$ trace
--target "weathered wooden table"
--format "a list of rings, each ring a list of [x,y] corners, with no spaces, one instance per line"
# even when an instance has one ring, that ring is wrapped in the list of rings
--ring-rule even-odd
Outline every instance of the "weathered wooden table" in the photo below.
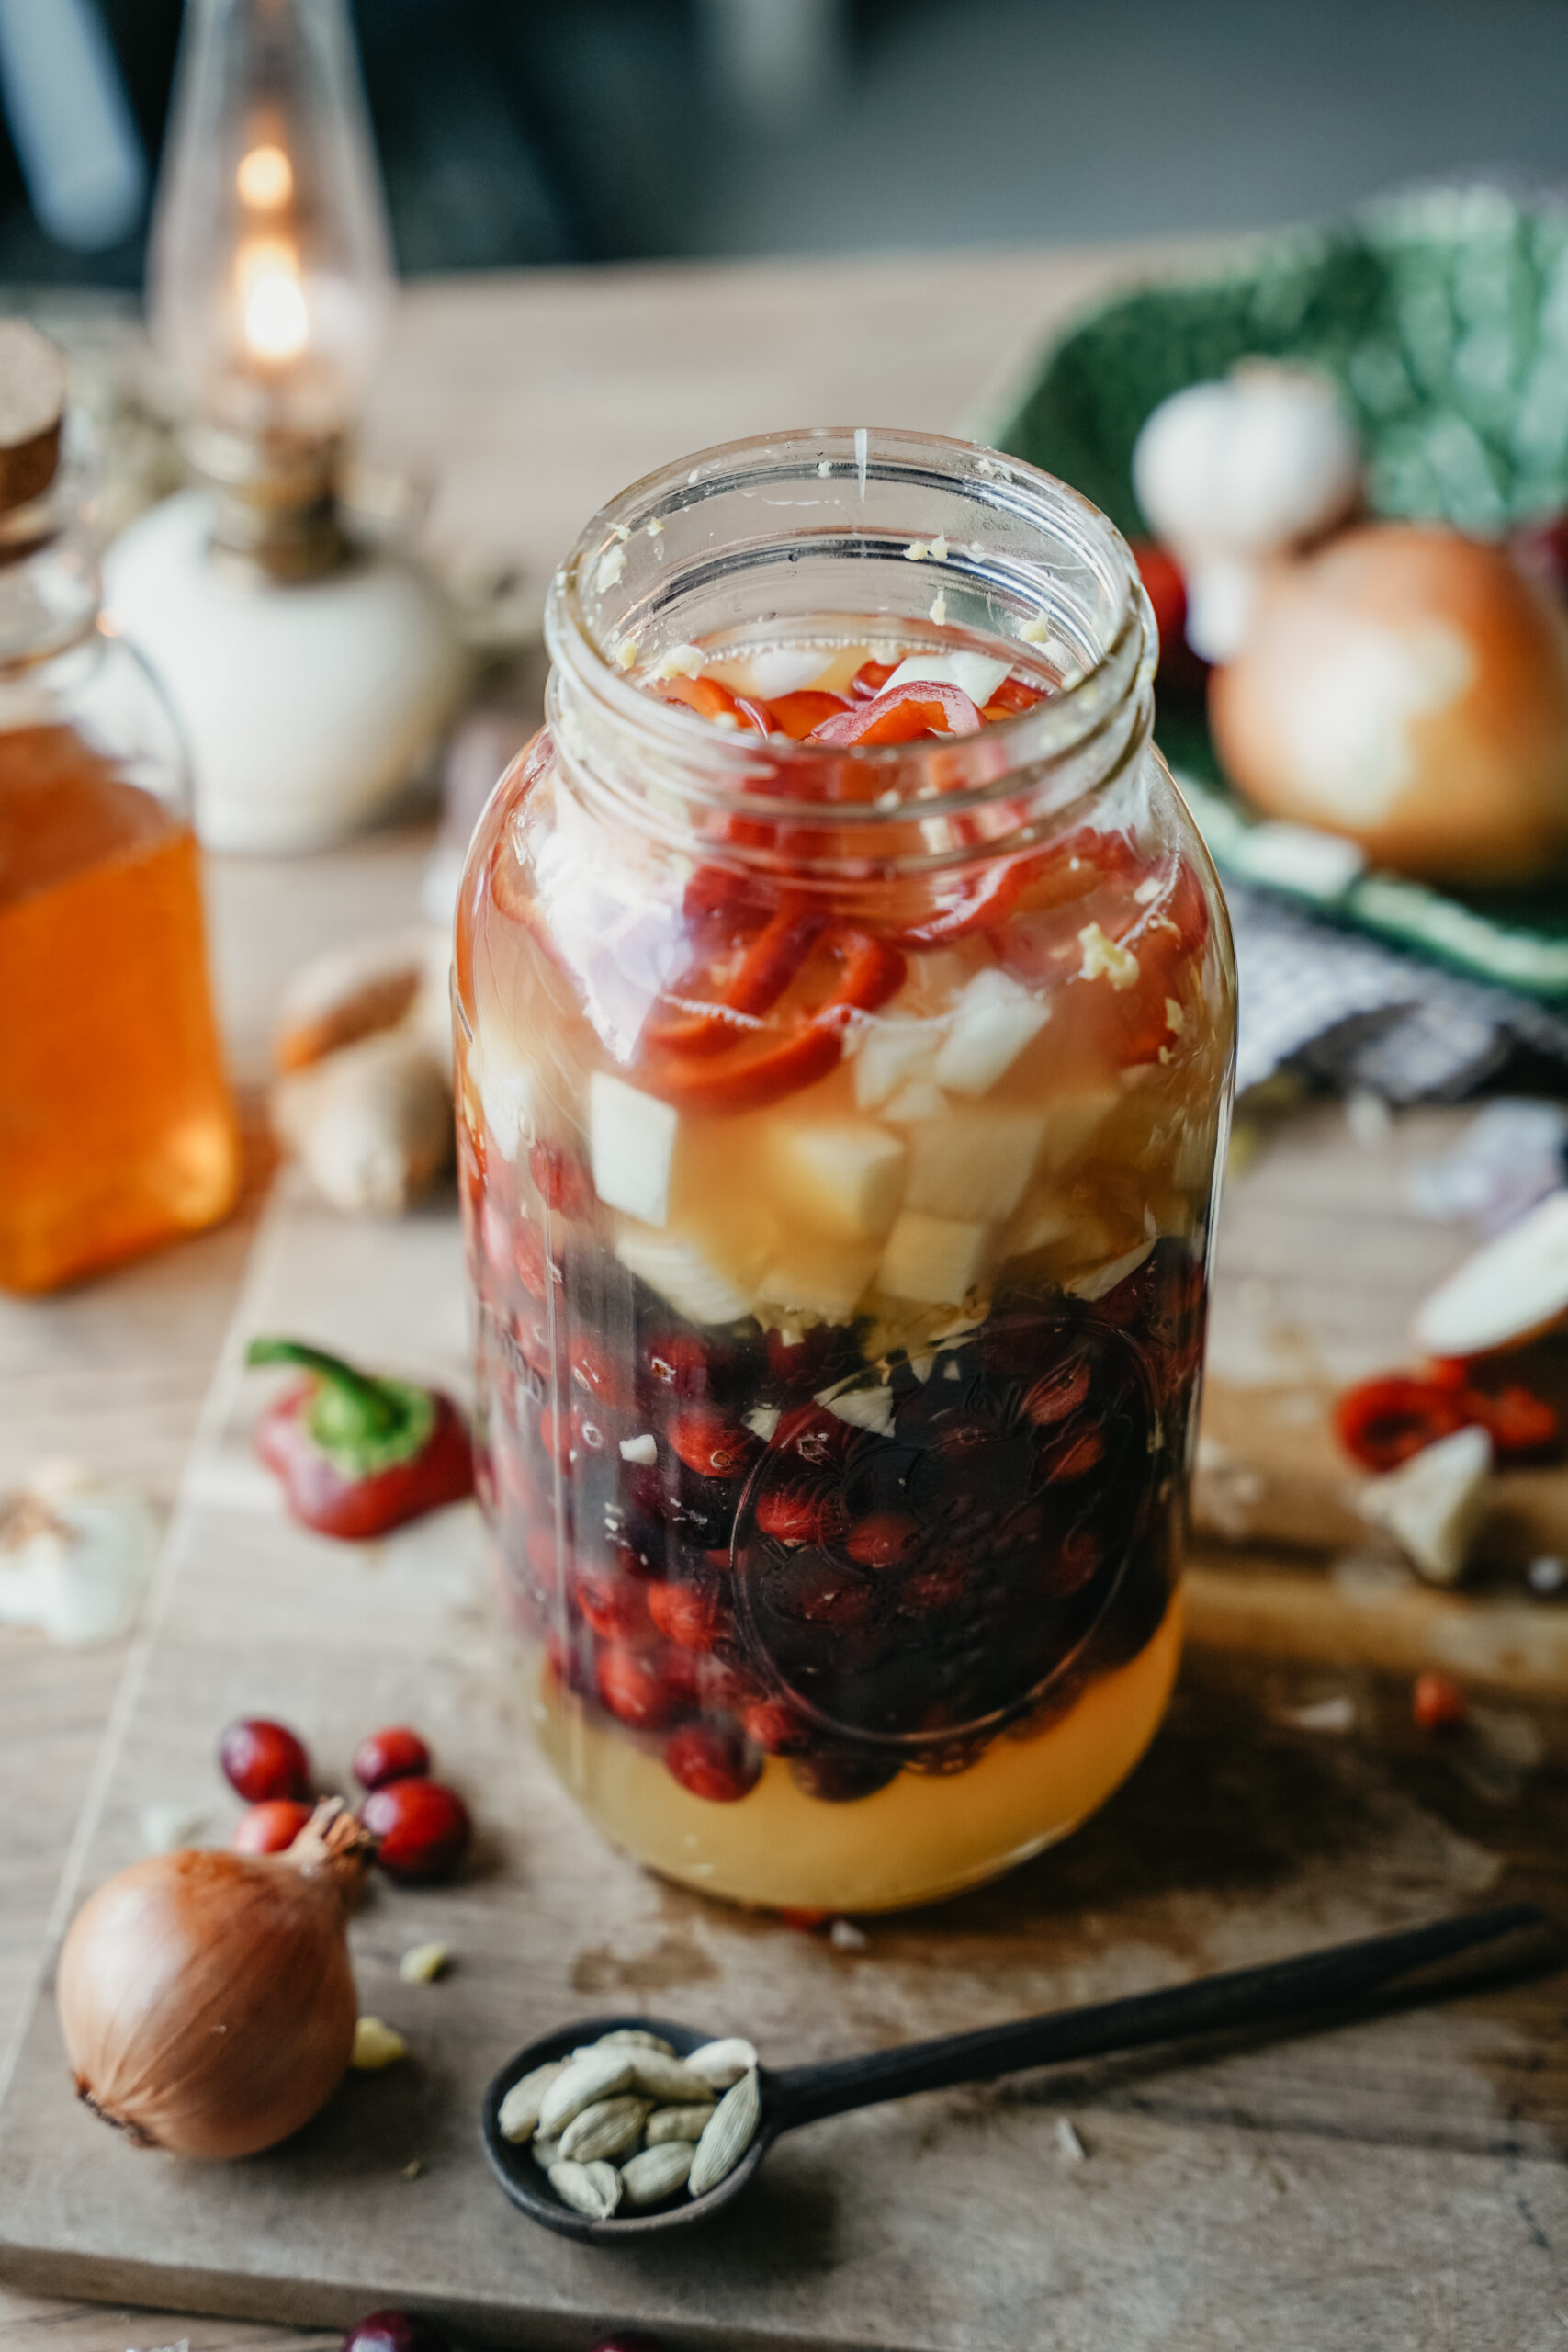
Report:
[[[1377,1676],[1425,1635],[1380,1633],[1340,1668],[1280,1627],[1303,1608],[1286,1566],[1259,1565],[1273,1661],[1258,1666],[1245,1646],[1248,1569],[1216,1558],[1194,1586],[1200,1636],[1158,1758],[1060,1863],[947,1912],[928,1947],[918,1925],[890,1935],[886,1963],[908,2019],[958,2023],[919,1994],[939,1958],[961,1990],[998,1935],[1019,1982],[1042,1938],[1053,1960],[1040,1996],[1122,1985],[1113,1943],[1129,1928],[1169,1975],[1280,1948],[1267,1902],[1283,1889],[1305,1939],[1408,1912],[1413,1891],[1564,1894],[1566,1724],[1505,1645],[1481,1676],[1509,1700],[1492,1753],[1434,1754],[1409,1730],[1405,1687]],[[1167,2331],[1145,2296],[1146,2341],[1206,2346],[1236,2339],[1231,2312],[1256,2312],[1255,2280],[1225,2282],[1225,2248],[1262,2226],[1282,2340],[1306,2346],[1551,2346],[1568,2339],[1564,1990],[1551,1980],[1468,2002],[1453,2028],[1395,2031],[1377,2061],[1256,2053],[1235,2073],[1111,2071],[1072,2086],[1094,2155],[1082,2173],[1086,2265],[1124,2233],[1130,2253],[1159,2222],[1139,2200],[1179,2188],[1190,2227],[1160,2249],[1172,2272]],[[421,287],[406,299],[375,423],[382,445],[440,476],[432,527],[448,545],[518,560],[541,577],[594,503],[673,451],[784,422],[882,420],[962,430],[1044,331],[1083,300],[1163,257],[1117,252],[581,274]],[[1404,1212],[1400,1164],[1448,1131],[1444,1114],[1406,1119],[1383,1150],[1358,1145],[1333,1105],[1276,1125],[1231,1199],[1216,1322],[1222,1363],[1256,1361],[1260,1337],[1322,1379],[1395,1354],[1409,1300],[1460,1245]],[[264,1149],[243,1212],[223,1230],[54,1303],[0,1306],[0,1487],[44,1453],[67,1451],[171,1502],[247,1259],[265,1180]],[[122,1660],[0,1633],[0,2042],[19,2018]],[[323,943],[405,922],[414,904],[426,833],[406,827],[303,865],[219,864],[210,876],[215,953],[236,1075],[255,1107],[270,1009],[289,969]],[[267,2329],[44,2301],[0,2289],[5,2352],[86,2352],[186,2335],[197,2348],[274,2340]],[[1118,2343],[1116,2304],[1088,2298],[1053,2343]],[[898,2281],[887,2280],[889,2317],[866,2344],[899,2344]]]

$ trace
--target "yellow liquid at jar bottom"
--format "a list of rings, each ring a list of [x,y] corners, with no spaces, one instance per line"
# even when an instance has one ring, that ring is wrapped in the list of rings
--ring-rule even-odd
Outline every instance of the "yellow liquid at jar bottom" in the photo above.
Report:
[[[785,1909],[864,1912],[911,1906],[951,1894],[1005,1871],[1067,1835],[1106,1801],[1144,1754],[1163,1717],[1179,1668],[1183,1603],[1179,1588],[1156,1634],[1134,1659],[1089,1685],[1067,1714],[1028,1739],[997,1738],[970,1770],[948,1778],[904,1773],[874,1795],[839,1805],[807,1796],[795,1785],[786,1762],[770,1758],[758,1785],[738,1804],[717,1804],[694,1797],[671,1779],[657,1755],[562,1702],[558,1684],[546,1673],[539,1679],[537,1735],[541,1747],[568,1788],[605,1835],[664,1876],[739,1903]]]

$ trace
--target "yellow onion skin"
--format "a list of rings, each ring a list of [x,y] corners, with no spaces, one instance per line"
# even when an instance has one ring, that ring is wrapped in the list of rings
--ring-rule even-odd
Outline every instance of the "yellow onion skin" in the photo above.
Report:
[[[337,1849],[310,1846],[315,1823],[286,1855],[256,1856],[200,1849],[151,1857],[124,1870],[96,1892],[74,1918],[62,1948],[56,1988],[59,2017],[80,2098],[137,2143],[196,2158],[232,2159],[275,2145],[315,2116],[341,2080],[350,2059],[359,2003],[344,1936],[346,1911],[365,1866],[362,1848],[373,1845],[350,1819],[351,1834]]]

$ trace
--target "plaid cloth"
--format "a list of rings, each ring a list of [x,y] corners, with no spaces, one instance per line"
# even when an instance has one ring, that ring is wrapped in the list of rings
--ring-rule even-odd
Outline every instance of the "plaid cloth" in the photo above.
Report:
[[[1344,1090],[1369,1090],[1395,1103],[1459,1099],[1502,1068],[1519,1046],[1568,1065],[1568,1018],[1506,989],[1451,975],[1412,956],[1311,919],[1278,900],[1233,882],[1225,888],[1235,939],[1240,996],[1237,1085],[1242,1089],[1257,1085],[1287,1065],[1295,1065]]]

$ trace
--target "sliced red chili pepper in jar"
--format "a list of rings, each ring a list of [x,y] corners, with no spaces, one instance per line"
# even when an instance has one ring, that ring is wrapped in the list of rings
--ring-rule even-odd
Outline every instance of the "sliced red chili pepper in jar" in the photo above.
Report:
[[[700,984],[679,990],[681,999],[702,998],[712,1003],[712,1011],[685,1011],[651,1019],[645,1033],[649,1044],[686,1053],[716,1053],[739,1043],[747,1025],[770,1011],[795,977],[826,922],[826,913],[795,893],[786,893],[767,922],[751,942],[729,979],[712,995]]]
[[[688,1052],[654,1057],[646,1076],[652,1090],[680,1108],[727,1114],[765,1107],[824,1078],[841,1059],[845,1030],[853,1012],[875,1011],[901,987],[907,967],[904,956],[888,943],[840,925],[826,934],[823,944],[842,960],[839,986],[828,999],[802,1016],[795,1029],[781,1039],[766,1035],[724,1056]]]
[[[258,1457],[280,1480],[291,1515],[316,1532],[352,1541],[371,1538],[445,1504],[465,1498],[473,1489],[473,1464],[468,1433],[456,1407],[443,1393],[407,1383],[368,1375],[319,1349],[284,1338],[261,1338],[252,1341],[246,1359],[252,1365],[293,1364],[309,1376],[265,1409],[254,1440]]]
[[[806,688],[773,697],[763,706],[771,716],[775,729],[796,741],[806,740],[821,723],[854,707],[846,697],[825,690]]]
[[[832,716],[813,729],[807,741],[840,748],[857,744],[869,748],[909,742],[931,733],[970,734],[980,731],[985,722],[972,698],[957,686],[942,682],[914,680],[876,695],[870,702]]]

